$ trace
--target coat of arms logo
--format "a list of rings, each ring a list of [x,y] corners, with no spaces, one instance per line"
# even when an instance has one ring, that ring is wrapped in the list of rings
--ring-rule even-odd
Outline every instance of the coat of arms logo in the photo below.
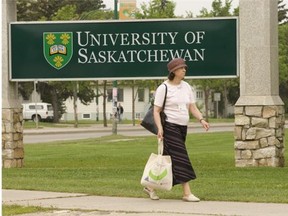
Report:
[[[72,57],[73,53],[73,33],[71,32],[44,32],[43,35],[43,50],[45,58],[50,65],[59,70],[66,66],[68,64]]]

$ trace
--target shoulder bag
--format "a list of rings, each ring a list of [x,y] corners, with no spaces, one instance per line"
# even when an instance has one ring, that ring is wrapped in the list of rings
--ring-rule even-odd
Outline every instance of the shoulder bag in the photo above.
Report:
[[[154,120],[154,114],[153,116],[154,110],[154,105],[151,105],[148,111],[144,117],[140,125],[144,127],[146,129],[152,133],[157,135],[158,134],[158,130]],[[167,86],[164,82],[165,88],[165,95],[163,103],[162,110],[160,113],[161,123],[164,128],[164,126],[165,122],[167,118],[166,114],[164,112],[165,105],[166,101],[167,93]]]

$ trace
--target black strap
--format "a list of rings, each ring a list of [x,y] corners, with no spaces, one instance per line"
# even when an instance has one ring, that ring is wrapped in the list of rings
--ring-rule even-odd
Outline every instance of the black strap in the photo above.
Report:
[[[166,101],[167,93],[167,86],[164,82],[163,84],[165,85],[165,95],[162,108],[162,111],[164,111]]]

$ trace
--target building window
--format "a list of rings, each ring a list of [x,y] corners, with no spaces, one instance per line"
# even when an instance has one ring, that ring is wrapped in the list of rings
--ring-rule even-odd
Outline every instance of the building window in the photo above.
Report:
[[[203,91],[196,91],[196,99],[203,99]]]
[[[82,119],[91,119],[91,114],[89,113],[86,113],[82,114]]]
[[[144,102],[145,94],[145,90],[143,89],[138,89],[138,102]]]
[[[135,117],[136,119],[140,119],[141,117],[141,113],[135,113]]]
[[[118,88],[117,91],[117,102],[123,102],[124,100],[124,93],[123,89]],[[108,102],[112,102],[113,96],[112,94],[113,90],[114,89],[107,89],[107,100]]]

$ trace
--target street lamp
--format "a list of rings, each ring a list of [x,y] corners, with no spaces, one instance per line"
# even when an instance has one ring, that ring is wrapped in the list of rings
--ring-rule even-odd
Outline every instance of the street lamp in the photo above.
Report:
[[[112,112],[113,116],[112,129],[112,134],[117,134],[117,120],[116,116],[117,110],[117,80],[114,80],[113,83],[112,100]],[[114,19],[117,20],[118,18],[118,0],[114,0]]]
[[[114,0],[114,19],[117,20],[118,20],[118,0]]]

